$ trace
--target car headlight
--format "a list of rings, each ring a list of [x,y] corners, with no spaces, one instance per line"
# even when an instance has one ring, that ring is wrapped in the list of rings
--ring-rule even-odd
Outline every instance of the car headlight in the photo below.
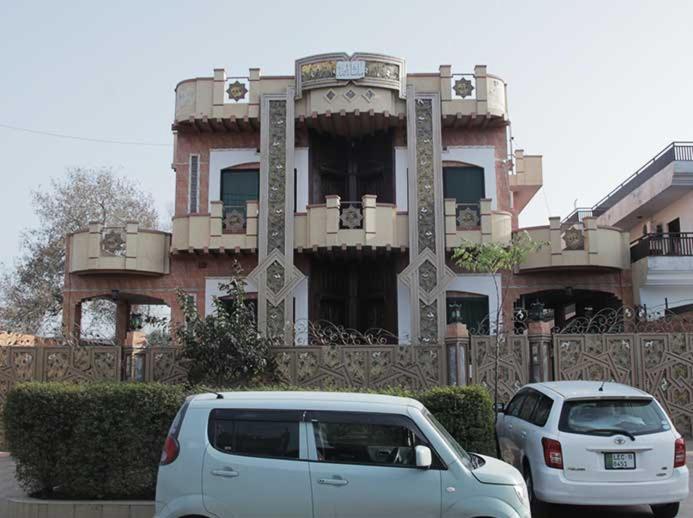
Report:
[[[528,507],[529,505],[529,499],[528,492],[526,484],[522,483],[513,486],[513,488],[519,501],[521,502],[523,506]]]

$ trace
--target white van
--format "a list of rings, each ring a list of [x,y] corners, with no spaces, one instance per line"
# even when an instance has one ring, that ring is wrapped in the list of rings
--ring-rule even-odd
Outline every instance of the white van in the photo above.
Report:
[[[461,518],[530,518],[530,512],[526,486],[520,472],[499,460],[466,452],[422,404],[412,399],[359,393],[283,392],[234,392],[193,396],[184,403],[174,421],[164,446],[156,489],[156,518],[212,517],[223,518],[328,518],[364,517]]]

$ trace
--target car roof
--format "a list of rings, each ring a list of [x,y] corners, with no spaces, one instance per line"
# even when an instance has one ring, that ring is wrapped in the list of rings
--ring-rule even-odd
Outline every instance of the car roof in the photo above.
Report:
[[[274,408],[291,409],[325,409],[346,410],[345,403],[353,410],[356,406],[364,406],[363,410],[380,410],[385,407],[404,409],[407,407],[424,408],[420,402],[411,398],[392,396],[379,394],[339,392],[303,391],[236,391],[232,392],[198,394],[191,399],[191,406],[200,406],[231,407],[238,403],[244,406],[256,404],[270,409]]]
[[[596,398],[605,398],[614,397],[618,398],[631,397],[641,398],[646,397],[652,397],[647,393],[639,389],[620,383],[596,381],[587,381],[578,380],[574,381],[566,381],[544,382],[527,385],[529,387],[539,389],[548,394],[554,393],[565,399]]]

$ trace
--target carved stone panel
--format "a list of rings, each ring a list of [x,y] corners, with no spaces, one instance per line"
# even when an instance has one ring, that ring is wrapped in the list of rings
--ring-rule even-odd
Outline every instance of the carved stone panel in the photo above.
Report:
[[[471,337],[471,374],[473,383],[478,383],[485,387],[493,394],[495,390],[496,355],[498,359],[498,401],[507,403],[518,389],[529,382],[530,362],[529,343],[526,335],[512,336],[501,336],[496,348],[497,340],[495,336],[480,335]]]
[[[269,127],[268,189],[268,221],[267,254],[278,248],[281,252],[285,252],[285,212],[286,190],[286,100],[270,100],[269,105]]]
[[[435,200],[434,177],[433,148],[433,125],[432,114],[433,110],[432,99],[426,98],[416,99],[415,111],[416,121],[416,159],[417,193],[418,246],[418,251],[421,252],[427,248],[435,252],[435,235],[436,231],[435,224]]]

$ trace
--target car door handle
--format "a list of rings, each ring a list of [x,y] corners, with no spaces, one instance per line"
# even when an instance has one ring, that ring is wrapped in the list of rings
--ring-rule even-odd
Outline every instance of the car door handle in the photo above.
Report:
[[[324,479],[324,478],[318,480],[318,484],[324,485],[337,486],[345,486],[348,484],[348,480],[347,480],[340,478],[334,478]]]
[[[522,431],[521,434],[520,434],[523,439],[526,439],[527,437],[527,433],[526,431]]]
[[[511,430],[513,429],[513,425],[512,424],[508,424],[507,427],[510,431]]]
[[[239,476],[239,473],[237,471],[230,469],[222,469],[218,470],[212,470],[212,475],[221,477],[230,478],[234,478]]]

